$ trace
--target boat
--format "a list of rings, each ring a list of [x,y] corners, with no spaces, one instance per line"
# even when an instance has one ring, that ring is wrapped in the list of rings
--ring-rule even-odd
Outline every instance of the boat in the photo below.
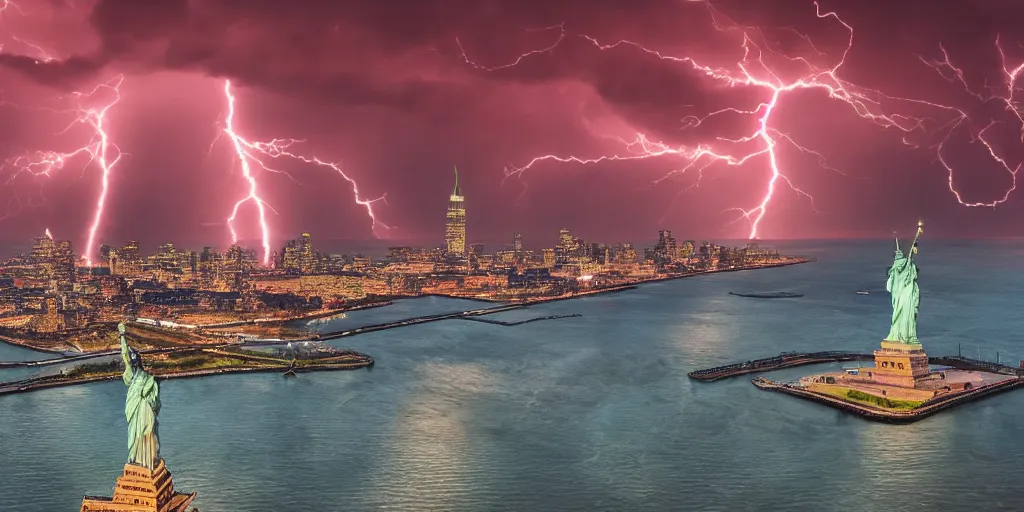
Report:
[[[730,295],[751,298],[761,298],[765,299],[778,298],[796,298],[803,297],[803,294],[790,292],[769,292],[759,293],[761,292],[745,293],[729,292]]]
[[[295,377],[297,376],[295,370],[296,362],[294,358],[290,361],[290,365],[288,368],[283,374],[284,377]]]
[[[868,291],[864,290],[860,290],[856,292],[859,295],[868,295],[871,293]]]

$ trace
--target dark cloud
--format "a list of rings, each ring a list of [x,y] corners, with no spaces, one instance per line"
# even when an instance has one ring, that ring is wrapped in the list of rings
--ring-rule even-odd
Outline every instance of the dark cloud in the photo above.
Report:
[[[671,159],[583,167],[546,164],[523,178],[531,211],[513,214],[521,187],[502,183],[502,169],[544,154],[575,155],[629,154],[615,139],[642,133],[665,143],[689,144],[750,136],[758,127],[759,115],[729,114],[694,128],[683,120],[732,107],[754,112],[772,97],[769,89],[730,84],[707,76],[688,62],[662,58],[629,45],[600,49],[583,34],[608,45],[627,40],[740,76],[739,63],[760,79],[786,82],[809,71],[803,57],[821,71],[841,62],[850,34],[837,18],[817,16],[813,2],[721,0],[710,9],[700,2],[669,0],[448,0],[442,1],[98,0],[88,12],[58,2],[60,11],[75,11],[97,40],[84,43],[49,33],[67,59],[39,63],[34,57],[0,54],[1,79],[17,74],[51,87],[80,88],[121,72],[129,76],[125,90],[139,98],[136,110],[179,93],[181,108],[223,109],[218,89],[132,89],[141,77],[169,72],[231,79],[247,94],[246,115],[254,130],[285,136],[322,135],[310,147],[345,156],[367,189],[389,193],[389,205],[381,209],[409,233],[436,232],[440,217],[426,215],[453,159],[479,170],[467,184],[478,198],[480,230],[507,230],[514,221],[547,231],[566,221],[612,224],[610,210],[630,218],[619,224],[653,229],[665,219],[714,233],[743,234],[743,227],[726,227],[726,207],[757,205],[770,173],[763,157],[740,170],[725,167],[701,176],[701,188],[679,195],[697,182],[695,174],[680,173],[656,188],[649,183],[686,163]],[[987,126],[996,151],[1013,167],[1023,158],[1019,141],[1020,122],[993,93],[1004,94],[1007,78],[994,40],[1000,35],[1008,64],[1024,61],[1024,32],[1017,25],[1024,7],[1008,0],[985,3],[869,0],[853,2],[823,1],[820,13],[835,11],[854,29],[854,44],[839,72],[841,79],[888,94],[950,105],[970,115],[943,149],[966,203],[997,200],[1012,178],[978,144],[978,132]],[[881,128],[857,116],[865,114],[819,90],[785,96],[772,117],[773,128],[830,157],[829,166],[841,166],[848,176],[821,169],[818,157],[781,143],[782,166],[816,197],[823,213],[811,216],[807,201],[780,184],[771,222],[777,235],[817,235],[890,229],[892,215],[926,213],[969,232],[984,213],[958,205],[935,149],[960,111],[874,95],[876,111],[922,117],[928,130],[907,134]],[[190,168],[204,164],[197,159],[155,164],[140,155],[122,165],[138,169]],[[1011,199],[985,228],[1010,232],[1019,201]],[[968,92],[952,69],[941,75],[921,61],[943,60],[942,47],[962,72]],[[208,126],[213,119],[203,111],[158,128]],[[273,191],[292,200],[296,193],[284,179]],[[880,205],[906,204],[906,211],[887,213]],[[762,56],[775,75],[756,61]],[[319,189],[338,191],[338,182]],[[535,53],[508,67],[526,52]]]
[[[20,72],[41,84],[52,87],[70,90],[95,77],[98,71],[105,67],[106,62],[94,57],[86,57],[74,56],[65,60],[43,61],[37,58],[25,56],[0,53],[0,66],[9,68]]]

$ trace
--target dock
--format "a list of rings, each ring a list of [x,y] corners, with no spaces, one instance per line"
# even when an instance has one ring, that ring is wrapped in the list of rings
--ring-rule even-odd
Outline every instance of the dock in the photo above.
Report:
[[[873,361],[873,354],[869,354],[841,351],[825,351],[823,352],[799,353],[786,352],[773,357],[742,362],[711,368],[692,371],[687,374],[690,379],[709,382],[751,373],[768,371],[813,364],[853,361]]]
[[[550,320],[582,317],[582,315],[577,313],[578,314],[560,315],[553,315],[530,318],[518,321],[503,321],[478,317],[460,317],[461,320],[473,321],[509,327],[510,326],[516,326],[528,323],[545,320]]]
[[[525,308],[528,305],[520,304],[513,304],[475,310],[424,316],[398,321],[372,325],[351,329],[321,333],[314,340],[331,340],[378,331],[450,319],[474,317]],[[246,345],[253,345],[257,343],[250,342]]]

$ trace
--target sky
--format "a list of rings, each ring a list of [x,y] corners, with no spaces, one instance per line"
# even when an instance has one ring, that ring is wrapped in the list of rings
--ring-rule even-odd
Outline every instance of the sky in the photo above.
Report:
[[[865,0],[857,2],[629,0],[448,0],[431,2],[215,0],[0,0],[0,245],[50,233],[82,250],[134,238],[147,247],[164,242],[225,247],[236,238],[261,252],[308,230],[318,239],[443,241],[444,214],[456,164],[466,202],[468,242],[509,239],[518,230],[533,244],[550,246],[563,226],[589,240],[612,242],[652,238],[658,229],[672,229],[678,238],[779,239],[911,236],[919,218],[932,236],[1023,236],[1021,191],[1013,190],[1024,147],[1016,72],[1024,61],[1023,7],[1006,0],[985,3]]]

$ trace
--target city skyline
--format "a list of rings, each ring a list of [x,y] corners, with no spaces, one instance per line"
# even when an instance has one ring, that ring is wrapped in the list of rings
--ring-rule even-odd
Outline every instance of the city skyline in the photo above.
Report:
[[[231,24],[239,12],[179,2],[125,6],[109,0],[78,5],[24,0],[0,14],[0,79],[4,86],[0,159],[4,160],[0,244],[18,241],[47,229],[82,246],[112,240],[196,237],[191,243],[225,245],[233,227],[239,240],[261,239],[261,223],[274,241],[306,229],[330,238],[420,240],[444,227],[432,214],[453,161],[463,166],[464,192],[473,199],[473,229],[481,233],[541,233],[572,225],[596,238],[616,239],[668,225],[702,238],[747,239],[758,222],[760,239],[884,237],[895,227],[924,217],[938,236],[1021,236],[1017,219],[1024,209],[1013,180],[1021,155],[1014,105],[1019,36],[1013,9],[929,10],[929,4],[901,3],[900,13],[928,15],[911,36],[891,17],[870,6],[809,3],[774,9],[686,2],[658,7],[653,2],[621,13],[611,6],[582,9],[497,3],[489,11],[426,4],[409,9],[426,24],[401,28],[373,10],[340,3],[291,11],[284,26],[275,3],[248,9],[246,29]],[[746,65],[758,76],[741,84],[745,26],[751,46],[792,56],[823,72],[811,90],[780,90],[764,82],[769,66],[784,85],[806,75],[775,61]],[[750,112],[772,101],[779,94],[765,131],[758,129],[758,115],[704,116],[729,108]],[[251,45],[228,44],[222,37],[190,32],[196,26],[230,28]],[[688,58],[729,75],[710,76],[675,59]],[[97,215],[104,164],[110,172],[102,215]],[[979,134],[1008,168],[988,154]],[[751,147],[720,142],[750,138]],[[1001,203],[994,209],[960,205]],[[966,19],[976,29],[960,35]],[[95,139],[99,117],[104,142]],[[841,83],[846,95],[828,93]]]

